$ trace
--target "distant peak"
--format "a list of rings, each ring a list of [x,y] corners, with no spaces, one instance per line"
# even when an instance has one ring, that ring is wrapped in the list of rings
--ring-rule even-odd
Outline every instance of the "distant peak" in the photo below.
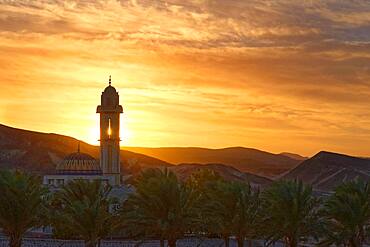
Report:
[[[329,158],[334,159],[338,158],[355,159],[368,159],[366,158],[353,156],[345,154],[338,153],[327,151],[321,151],[311,158],[314,159]]]
[[[298,154],[287,152],[283,152],[279,154],[296,160],[303,160],[301,161],[308,159],[308,157],[305,157]]]

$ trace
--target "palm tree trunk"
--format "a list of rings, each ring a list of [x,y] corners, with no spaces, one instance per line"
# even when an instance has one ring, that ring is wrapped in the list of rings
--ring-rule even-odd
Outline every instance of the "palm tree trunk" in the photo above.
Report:
[[[91,241],[85,241],[85,247],[96,247],[97,246],[97,242],[95,241],[89,240]]]
[[[237,239],[237,243],[238,247],[244,247],[244,237],[240,236],[238,236]]]
[[[164,239],[160,239],[160,247],[165,247],[165,243]]]
[[[177,240],[175,239],[168,239],[168,247],[176,247],[176,244]]]
[[[351,247],[355,247],[362,246],[358,243],[357,243],[356,239],[352,238],[351,238],[349,242],[349,246]]]
[[[248,247],[253,247],[253,242],[250,238],[248,241]]]
[[[286,243],[288,247],[297,247],[298,245],[298,244],[297,240],[293,237],[287,237],[286,239]]]
[[[229,247],[229,236],[225,236],[224,239],[225,247]]]
[[[9,247],[21,247],[22,243],[22,237],[18,234],[14,234],[10,235],[9,243]]]

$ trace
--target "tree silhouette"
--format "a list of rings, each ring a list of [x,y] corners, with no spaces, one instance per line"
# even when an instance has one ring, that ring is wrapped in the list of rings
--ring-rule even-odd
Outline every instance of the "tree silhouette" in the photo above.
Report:
[[[325,216],[325,229],[324,240],[319,244],[322,246],[327,246],[333,244],[354,247],[362,246],[366,240],[370,235],[370,186],[369,182],[359,181],[351,181],[341,185],[336,189],[334,194],[327,200],[323,211]]]
[[[120,221],[117,215],[110,211],[110,206],[115,203],[114,199],[109,196],[111,189],[110,185],[106,185],[99,181],[94,181],[76,180],[70,182],[54,195],[53,208],[51,211],[52,224],[56,236],[76,237],[84,240],[87,247],[95,247],[100,241],[102,239],[116,230],[120,225]]]
[[[47,196],[47,190],[42,187],[40,179],[34,176],[17,171],[6,171],[4,170],[0,172],[0,228],[2,228],[3,233],[9,237],[10,247],[20,247],[22,243],[22,237],[26,231],[34,227],[40,227],[44,223],[43,219],[44,219],[43,215],[46,211],[45,204],[45,200]]]
[[[317,231],[320,229],[320,223],[318,211],[319,200],[313,196],[311,186],[305,185],[300,181],[279,181],[272,184],[271,187],[264,191],[263,196],[263,210],[264,208],[262,227],[260,229],[269,241],[274,242],[278,240],[283,239],[286,245],[290,247],[294,247],[298,246],[299,242],[311,236],[316,236]]]
[[[177,239],[181,238],[186,232],[190,230],[194,223],[195,206],[198,196],[191,187],[183,183],[179,182],[175,174],[167,169],[162,170],[158,169],[149,169],[142,172],[135,182],[136,192],[130,195],[127,200],[123,205],[122,212],[122,216],[125,228],[129,232],[131,236],[158,237],[163,247],[164,241],[168,239],[168,245],[172,247],[176,246]]]
[[[259,190],[253,190],[250,184],[241,182],[226,182],[222,180],[209,185],[204,194],[205,202],[202,210],[206,224],[211,232],[221,235],[225,241],[225,247],[229,246],[229,238],[232,234],[236,237],[239,247],[244,246],[244,241],[246,237],[250,238],[254,237],[256,233],[255,230],[257,223],[260,207]]]

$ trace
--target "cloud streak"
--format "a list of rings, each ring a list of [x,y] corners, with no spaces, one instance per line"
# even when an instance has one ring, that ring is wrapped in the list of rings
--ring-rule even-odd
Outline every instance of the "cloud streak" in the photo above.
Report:
[[[370,155],[367,147],[370,143],[370,89],[370,4],[366,1],[315,0],[307,1],[262,1],[220,0],[162,1],[138,0],[116,1],[0,1],[0,102],[3,107],[0,111],[0,122],[25,128],[71,135],[92,142],[95,137],[92,131],[97,126],[94,111],[107,76],[111,73],[122,98],[126,114],[123,122],[126,136],[124,145],[143,146],[203,146],[218,147],[236,145],[252,146],[276,152],[291,151],[309,155],[323,149],[359,155]]]

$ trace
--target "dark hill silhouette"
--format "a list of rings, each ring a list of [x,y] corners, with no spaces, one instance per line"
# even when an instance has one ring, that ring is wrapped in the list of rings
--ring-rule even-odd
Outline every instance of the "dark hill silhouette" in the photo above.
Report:
[[[43,174],[53,171],[56,164],[62,160],[66,155],[77,151],[78,141],[77,139],[61,135],[36,132],[9,127],[4,125],[0,125],[0,168],[14,168],[36,173]],[[142,168],[155,167],[172,166],[167,162],[141,154],[136,153],[124,150],[121,150],[121,160],[123,169],[128,169],[132,172],[136,172]],[[81,151],[99,159],[99,147],[80,142]]]
[[[221,164],[196,164],[180,164],[179,165],[168,168],[173,171],[177,174],[180,179],[185,180],[189,178],[191,174],[199,170],[204,169],[208,169],[214,171],[226,180],[233,181],[238,181],[242,182],[242,181],[246,182],[247,181],[251,183],[251,185],[260,186],[264,186],[269,185],[272,181],[270,179],[256,175],[248,173],[244,173],[232,167]]]
[[[286,152],[282,152],[282,153],[279,154],[282,155],[283,155],[293,159],[303,161],[308,159],[308,157],[304,157],[298,154]]]
[[[129,151],[121,149],[122,174],[134,174],[143,169],[151,167],[170,167],[180,178],[185,179],[193,172],[199,169],[207,168],[216,171],[227,180],[247,181],[262,185],[268,184],[271,180],[252,174],[266,174],[273,176],[285,172],[281,179],[293,179],[297,178],[313,185],[315,189],[325,191],[331,190],[342,182],[358,178],[366,181],[370,180],[370,159],[322,151],[311,158],[302,162],[288,157],[283,154],[273,154],[254,149],[237,147],[233,148],[216,149],[194,148],[129,148]],[[14,168],[36,173],[41,175],[53,171],[57,163],[70,153],[77,151],[78,140],[67,136],[43,133],[12,128],[4,125],[0,125],[0,168]],[[81,142],[81,151],[99,159],[99,147]],[[150,152],[156,157],[160,156],[175,161],[184,161],[175,163],[191,163],[174,166],[169,162],[148,156]],[[296,167],[289,171],[291,167]],[[143,154],[135,152],[143,152]]]
[[[297,178],[307,183],[312,184],[315,189],[325,191],[330,191],[343,182],[355,179],[361,179],[366,181],[370,181],[370,159],[354,157],[346,155],[322,151],[311,158],[305,161],[282,177],[282,179],[293,179]]]
[[[36,132],[9,127],[4,125],[0,125],[0,169],[18,169],[42,175],[54,171],[56,164],[60,162],[64,157],[73,152],[77,152],[78,143],[77,139],[61,135]],[[126,175],[131,174],[135,175],[141,170],[146,168],[165,167],[175,167],[174,171],[180,178],[185,179],[200,166],[204,166],[197,164],[181,165],[177,167],[167,162],[141,154],[125,150],[121,150],[121,172]],[[268,179],[255,176],[251,174],[245,174],[234,168],[224,165],[208,165],[207,167],[217,172],[226,179],[243,181],[247,180],[255,184],[264,184],[268,182]],[[81,152],[89,154],[97,159],[99,158],[99,147],[80,142],[80,146]]]
[[[173,147],[163,148],[150,148],[130,147],[126,147],[127,150],[144,154],[166,161],[173,164],[188,163],[197,163],[201,164],[218,163],[226,164],[235,168],[243,172],[247,172],[260,175],[260,176],[273,177],[286,172],[301,163],[301,160],[297,160],[282,154],[275,154],[262,151],[256,149],[240,147],[234,147],[218,149],[196,148],[192,147],[184,148]]]

